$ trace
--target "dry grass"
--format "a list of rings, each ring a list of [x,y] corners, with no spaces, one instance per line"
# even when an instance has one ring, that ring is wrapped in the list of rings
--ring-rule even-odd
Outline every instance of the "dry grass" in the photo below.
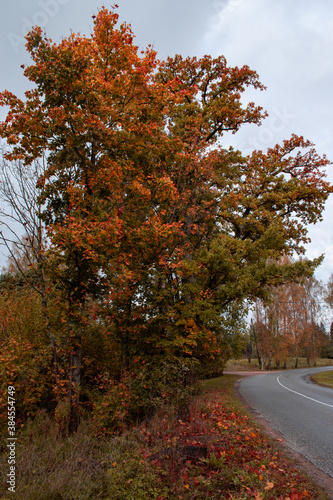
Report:
[[[225,370],[228,371],[259,371],[260,369],[258,365],[258,361],[254,360],[253,358],[250,364],[247,359],[240,359],[236,360],[234,359],[230,359],[232,360],[228,360],[225,366]]]
[[[96,436],[91,425],[85,422],[80,427],[78,433],[72,436],[65,438],[60,435],[54,423],[48,415],[42,411],[37,416],[34,422],[30,422],[25,429],[18,432],[18,439],[16,447],[16,497],[22,500],[81,500],[103,498],[107,498],[107,482],[106,471],[112,467],[112,463],[119,460],[127,448],[135,450],[135,443],[129,443],[126,437],[113,439],[108,441],[100,439]],[[0,458],[1,471],[8,470],[6,449],[4,444]],[[0,486],[4,492],[7,488],[6,478],[2,475]]]
[[[260,371],[258,360],[253,357],[250,364],[247,359],[240,359],[236,360],[232,359],[227,362],[225,368],[226,371]],[[312,360],[311,366],[324,367],[329,366],[333,366],[333,359],[323,358],[317,358],[315,364]],[[287,358],[286,363],[286,369],[295,369],[295,358]],[[298,358],[298,368],[307,368],[308,366],[306,358]],[[276,369],[276,364],[273,358],[271,365],[271,369]],[[284,368],[282,363],[279,369]]]
[[[333,371],[328,371],[319,373],[316,374],[311,376],[311,379],[316,383],[320,385],[328,387],[333,388]]]

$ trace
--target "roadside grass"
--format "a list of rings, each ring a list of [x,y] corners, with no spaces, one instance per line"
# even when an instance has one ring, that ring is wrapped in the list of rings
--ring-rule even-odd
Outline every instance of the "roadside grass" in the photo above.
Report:
[[[287,460],[273,441],[264,434],[236,396],[234,385],[237,375],[225,375],[218,378],[205,381],[200,394],[193,398],[186,410],[177,411],[177,405],[165,405],[150,419],[133,427],[121,436],[101,438],[97,436],[96,431],[88,422],[83,423],[76,435],[61,439],[53,422],[45,413],[41,412],[35,421],[18,433],[17,452],[17,483],[16,496],[22,500],[75,500],[96,499],[119,500],[199,500],[209,498],[213,500],[231,499],[236,500],[327,500],[328,496]],[[2,443],[1,468],[4,472],[8,468],[5,443]],[[2,488],[6,490],[5,479],[2,475]],[[8,497],[0,495],[0,499]]]
[[[327,372],[323,372],[315,374],[311,376],[311,380],[320,385],[328,387],[333,388],[333,371],[325,371]]]
[[[227,362],[225,368],[226,371],[260,371],[261,367],[260,367],[257,359],[252,358],[250,364],[247,359],[243,358],[244,359],[232,359]],[[333,366],[333,359],[325,358],[317,358],[315,362],[311,361],[311,366],[322,367]],[[286,369],[295,369],[295,358],[289,357],[286,361]],[[307,368],[308,366],[306,358],[298,358],[298,368]],[[276,363],[273,358],[271,365],[272,370],[276,369]],[[280,366],[279,370],[283,370],[283,362]]]
[[[231,359],[229,360],[228,360],[225,366],[225,371],[260,371],[260,368],[256,359],[252,359],[250,363],[249,363],[247,359]]]

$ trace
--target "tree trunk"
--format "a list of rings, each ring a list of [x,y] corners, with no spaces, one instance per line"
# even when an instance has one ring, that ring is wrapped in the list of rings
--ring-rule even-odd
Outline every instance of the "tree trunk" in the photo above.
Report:
[[[253,336],[254,338],[256,350],[257,353],[258,365],[260,367],[262,362],[261,359],[260,353],[259,352],[258,343],[257,339],[256,330],[255,326],[251,322]]]
[[[271,368],[271,356],[269,356],[269,359],[267,365],[267,370],[268,372]]]
[[[52,358],[52,365],[54,378],[55,390],[57,399],[58,398],[59,378],[57,358],[57,350],[55,340],[52,331],[49,318],[47,306],[46,292],[46,288],[44,279],[43,272],[41,272],[41,286],[42,308],[43,314],[49,338],[51,348]]]
[[[82,347],[79,342],[77,345],[73,347],[70,353],[69,365],[69,405],[70,409],[69,422],[69,433],[72,434],[77,432],[79,426],[80,420],[79,398],[80,394],[81,370]]]
[[[252,343],[249,341],[247,344],[246,351],[249,365],[251,362],[252,354],[253,350],[252,347]]]

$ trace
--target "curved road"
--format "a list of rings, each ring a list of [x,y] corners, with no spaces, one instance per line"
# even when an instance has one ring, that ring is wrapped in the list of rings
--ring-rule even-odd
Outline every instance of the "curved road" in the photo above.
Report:
[[[310,375],[320,371],[333,370],[332,367],[302,369],[256,375],[245,378],[240,382],[239,391],[248,404],[266,420],[274,430],[279,431],[290,447],[305,457],[319,469],[333,478],[333,389],[319,386],[310,382]]]

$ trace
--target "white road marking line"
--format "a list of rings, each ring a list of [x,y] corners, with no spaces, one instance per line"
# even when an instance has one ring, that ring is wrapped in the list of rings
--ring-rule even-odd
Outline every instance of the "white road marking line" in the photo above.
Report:
[[[317,400],[307,396],[303,394],[293,390],[285,386],[281,383],[279,379],[281,376],[281,375],[277,377],[277,381],[279,385],[283,387],[285,389],[296,394],[313,401],[320,404],[333,408],[333,405],[328,404]]]

